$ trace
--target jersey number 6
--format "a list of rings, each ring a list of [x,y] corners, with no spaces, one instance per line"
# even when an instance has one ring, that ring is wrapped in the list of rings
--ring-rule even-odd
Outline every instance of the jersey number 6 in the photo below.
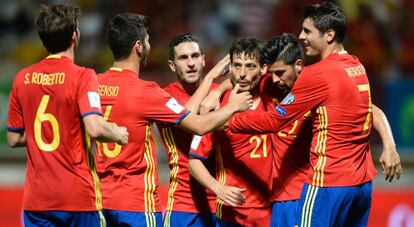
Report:
[[[35,141],[38,147],[42,150],[47,152],[51,152],[55,150],[59,145],[60,141],[59,126],[58,122],[55,116],[49,113],[45,113],[50,97],[49,95],[43,95],[37,111],[34,123],[34,131]],[[42,138],[42,123],[46,121],[50,122],[51,123],[53,135],[53,139],[51,143],[46,143]]]

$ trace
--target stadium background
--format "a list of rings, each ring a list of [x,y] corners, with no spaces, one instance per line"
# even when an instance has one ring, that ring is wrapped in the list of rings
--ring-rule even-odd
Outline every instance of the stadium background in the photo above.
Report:
[[[227,52],[232,39],[239,36],[256,36],[268,39],[283,32],[290,32],[298,35],[300,31],[304,6],[320,1],[308,0],[234,0],[176,0],[172,1],[154,0],[129,1],[101,0],[80,0],[73,2],[82,8],[82,16],[80,21],[81,41],[75,60],[78,64],[92,67],[98,72],[103,72],[111,66],[112,57],[104,39],[104,27],[107,20],[117,13],[126,11],[148,15],[151,19],[150,39],[151,49],[147,67],[141,70],[141,76],[146,79],[156,81],[163,86],[176,79],[167,66],[168,40],[178,33],[193,32],[200,37],[202,48],[206,57],[206,72]],[[373,99],[374,103],[384,110],[391,124],[404,167],[404,175],[400,180],[393,183],[386,183],[377,162],[382,148],[377,133],[371,134],[374,159],[379,173],[374,183],[374,194],[369,226],[382,226],[399,227],[414,226],[414,28],[414,0],[340,0],[336,2],[343,6],[347,13],[349,21],[345,47],[351,54],[357,55],[366,67],[370,80]],[[0,5],[0,121],[6,123],[8,107],[8,96],[15,73],[20,69],[40,60],[47,55],[33,27],[33,17],[41,1],[19,0],[1,0]],[[7,147],[5,127],[0,127],[0,226],[19,226],[25,167],[25,149],[11,149]],[[163,145],[157,140],[160,171],[161,191],[164,196],[168,186],[168,171],[167,160]]]

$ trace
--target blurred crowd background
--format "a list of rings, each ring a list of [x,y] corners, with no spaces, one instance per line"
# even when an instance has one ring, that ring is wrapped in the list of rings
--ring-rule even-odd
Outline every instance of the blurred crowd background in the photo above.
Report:
[[[141,75],[144,79],[157,81],[162,87],[176,79],[167,66],[168,46],[169,40],[178,33],[193,32],[200,38],[202,50],[206,58],[206,72],[223,56],[227,53],[232,40],[236,37],[247,36],[256,36],[267,40],[273,36],[288,32],[299,35],[305,6],[320,1],[310,0],[177,0],[172,1],[156,0],[80,0],[71,2],[80,6],[82,13],[79,24],[81,35],[80,45],[75,58],[76,63],[93,68],[99,73],[109,69],[113,59],[104,38],[106,21],[119,12],[128,12],[144,14],[151,18],[150,37],[151,48],[147,67],[141,70]],[[382,188],[414,194],[414,98],[414,0],[339,0],[335,2],[341,5],[346,11],[349,21],[345,44],[346,51],[357,56],[365,66],[370,80],[373,102],[385,112],[391,124],[404,167],[405,174],[399,182],[391,184],[384,182],[381,170],[375,184]],[[40,4],[46,1],[16,0],[1,0],[0,5],[0,121],[6,123],[8,108],[8,97],[15,73],[20,69],[39,61],[47,55],[34,28],[34,16]],[[12,150],[7,147],[5,127],[0,127],[0,188],[21,187],[24,181],[25,156],[24,149]],[[168,183],[168,165],[162,143],[158,143],[160,177],[164,185]],[[381,150],[381,142],[377,134],[373,132],[372,139],[373,155],[378,168],[378,161]],[[414,226],[414,197],[411,197],[408,215],[411,219],[410,226]],[[0,219],[8,217],[0,208]],[[60,4],[68,1],[47,1]],[[0,201],[4,197],[0,192]]]

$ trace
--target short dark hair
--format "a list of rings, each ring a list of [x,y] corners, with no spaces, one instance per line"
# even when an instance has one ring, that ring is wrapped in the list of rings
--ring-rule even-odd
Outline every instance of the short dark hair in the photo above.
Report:
[[[287,64],[292,65],[299,59],[304,61],[304,56],[301,45],[300,45],[299,41],[296,36],[290,33],[284,33],[280,36],[277,36],[269,40],[266,44],[262,50],[262,58],[264,63],[269,65],[279,61],[283,61],[283,63]]]
[[[35,18],[35,25],[40,38],[43,44],[49,53],[56,53],[61,52],[66,50],[70,47],[72,39],[73,33],[77,31],[78,25],[78,18],[80,14],[80,8],[76,6],[69,4],[42,4]]]
[[[128,13],[122,13],[113,17],[108,23],[106,31],[106,39],[108,43],[113,54],[115,60],[121,60],[127,58],[130,54],[133,46],[137,40],[141,41],[144,45],[144,39],[148,33],[149,23],[149,19],[147,16],[143,15]]]
[[[347,25],[347,19],[344,11],[338,6],[333,3],[325,1],[321,3],[309,6],[305,9],[304,16],[305,19],[308,18],[312,19],[316,28],[322,33],[326,32],[327,30],[332,29],[335,31],[335,39],[338,43],[342,43],[344,39]]]
[[[173,37],[169,43],[169,45],[168,56],[169,60],[174,60],[175,56],[174,47],[178,46],[180,43],[189,42],[194,42],[198,44],[199,46],[199,39],[194,35],[190,33],[182,33],[184,34],[175,35],[177,36]],[[201,49],[200,50],[201,52]]]
[[[261,52],[264,45],[263,41],[257,38],[253,37],[247,37],[245,38],[239,38],[235,39],[232,43],[229,51],[230,53],[230,59],[232,63],[233,61],[233,55],[240,55],[244,53],[244,55],[250,58],[255,58],[259,60],[260,65],[263,65],[263,61],[261,56]]]

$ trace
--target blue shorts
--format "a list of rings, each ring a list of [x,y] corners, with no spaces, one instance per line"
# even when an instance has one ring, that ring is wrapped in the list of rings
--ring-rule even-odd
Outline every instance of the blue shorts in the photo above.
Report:
[[[33,226],[52,226],[87,227],[101,227],[105,226],[105,219],[100,211],[79,212],[65,211],[24,211],[23,214],[24,226],[28,227]]]
[[[114,210],[110,210],[104,209],[102,214],[105,216],[106,222],[108,226],[124,226],[145,227],[162,227],[162,212],[134,212]]]
[[[368,217],[371,205],[372,195],[372,181],[360,185],[344,187],[316,187],[311,185],[305,184],[303,188],[300,200],[300,213],[298,223],[301,223],[300,227],[321,226],[326,227],[330,226],[341,227],[346,227],[350,226],[357,227],[367,226]]]
[[[299,200],[290,200],[286,201],[277,201],[272,204],[272,210],[270,226],[273,227],[291,227],[298,226],[297,219],[298,221],[299,210],[298,208],[299,204]]]
[[[216,225],[214,226],[219,227],[242,227],[242,226],[236,223],[235,223],[221,219],[217,218],[216,221]]]
[[[215,226],[216,218],[214,213],[195,213],[185,212],[171,211],[167,211],[164,218],[164,227],[180,227],[184,226],[205,227]]]

